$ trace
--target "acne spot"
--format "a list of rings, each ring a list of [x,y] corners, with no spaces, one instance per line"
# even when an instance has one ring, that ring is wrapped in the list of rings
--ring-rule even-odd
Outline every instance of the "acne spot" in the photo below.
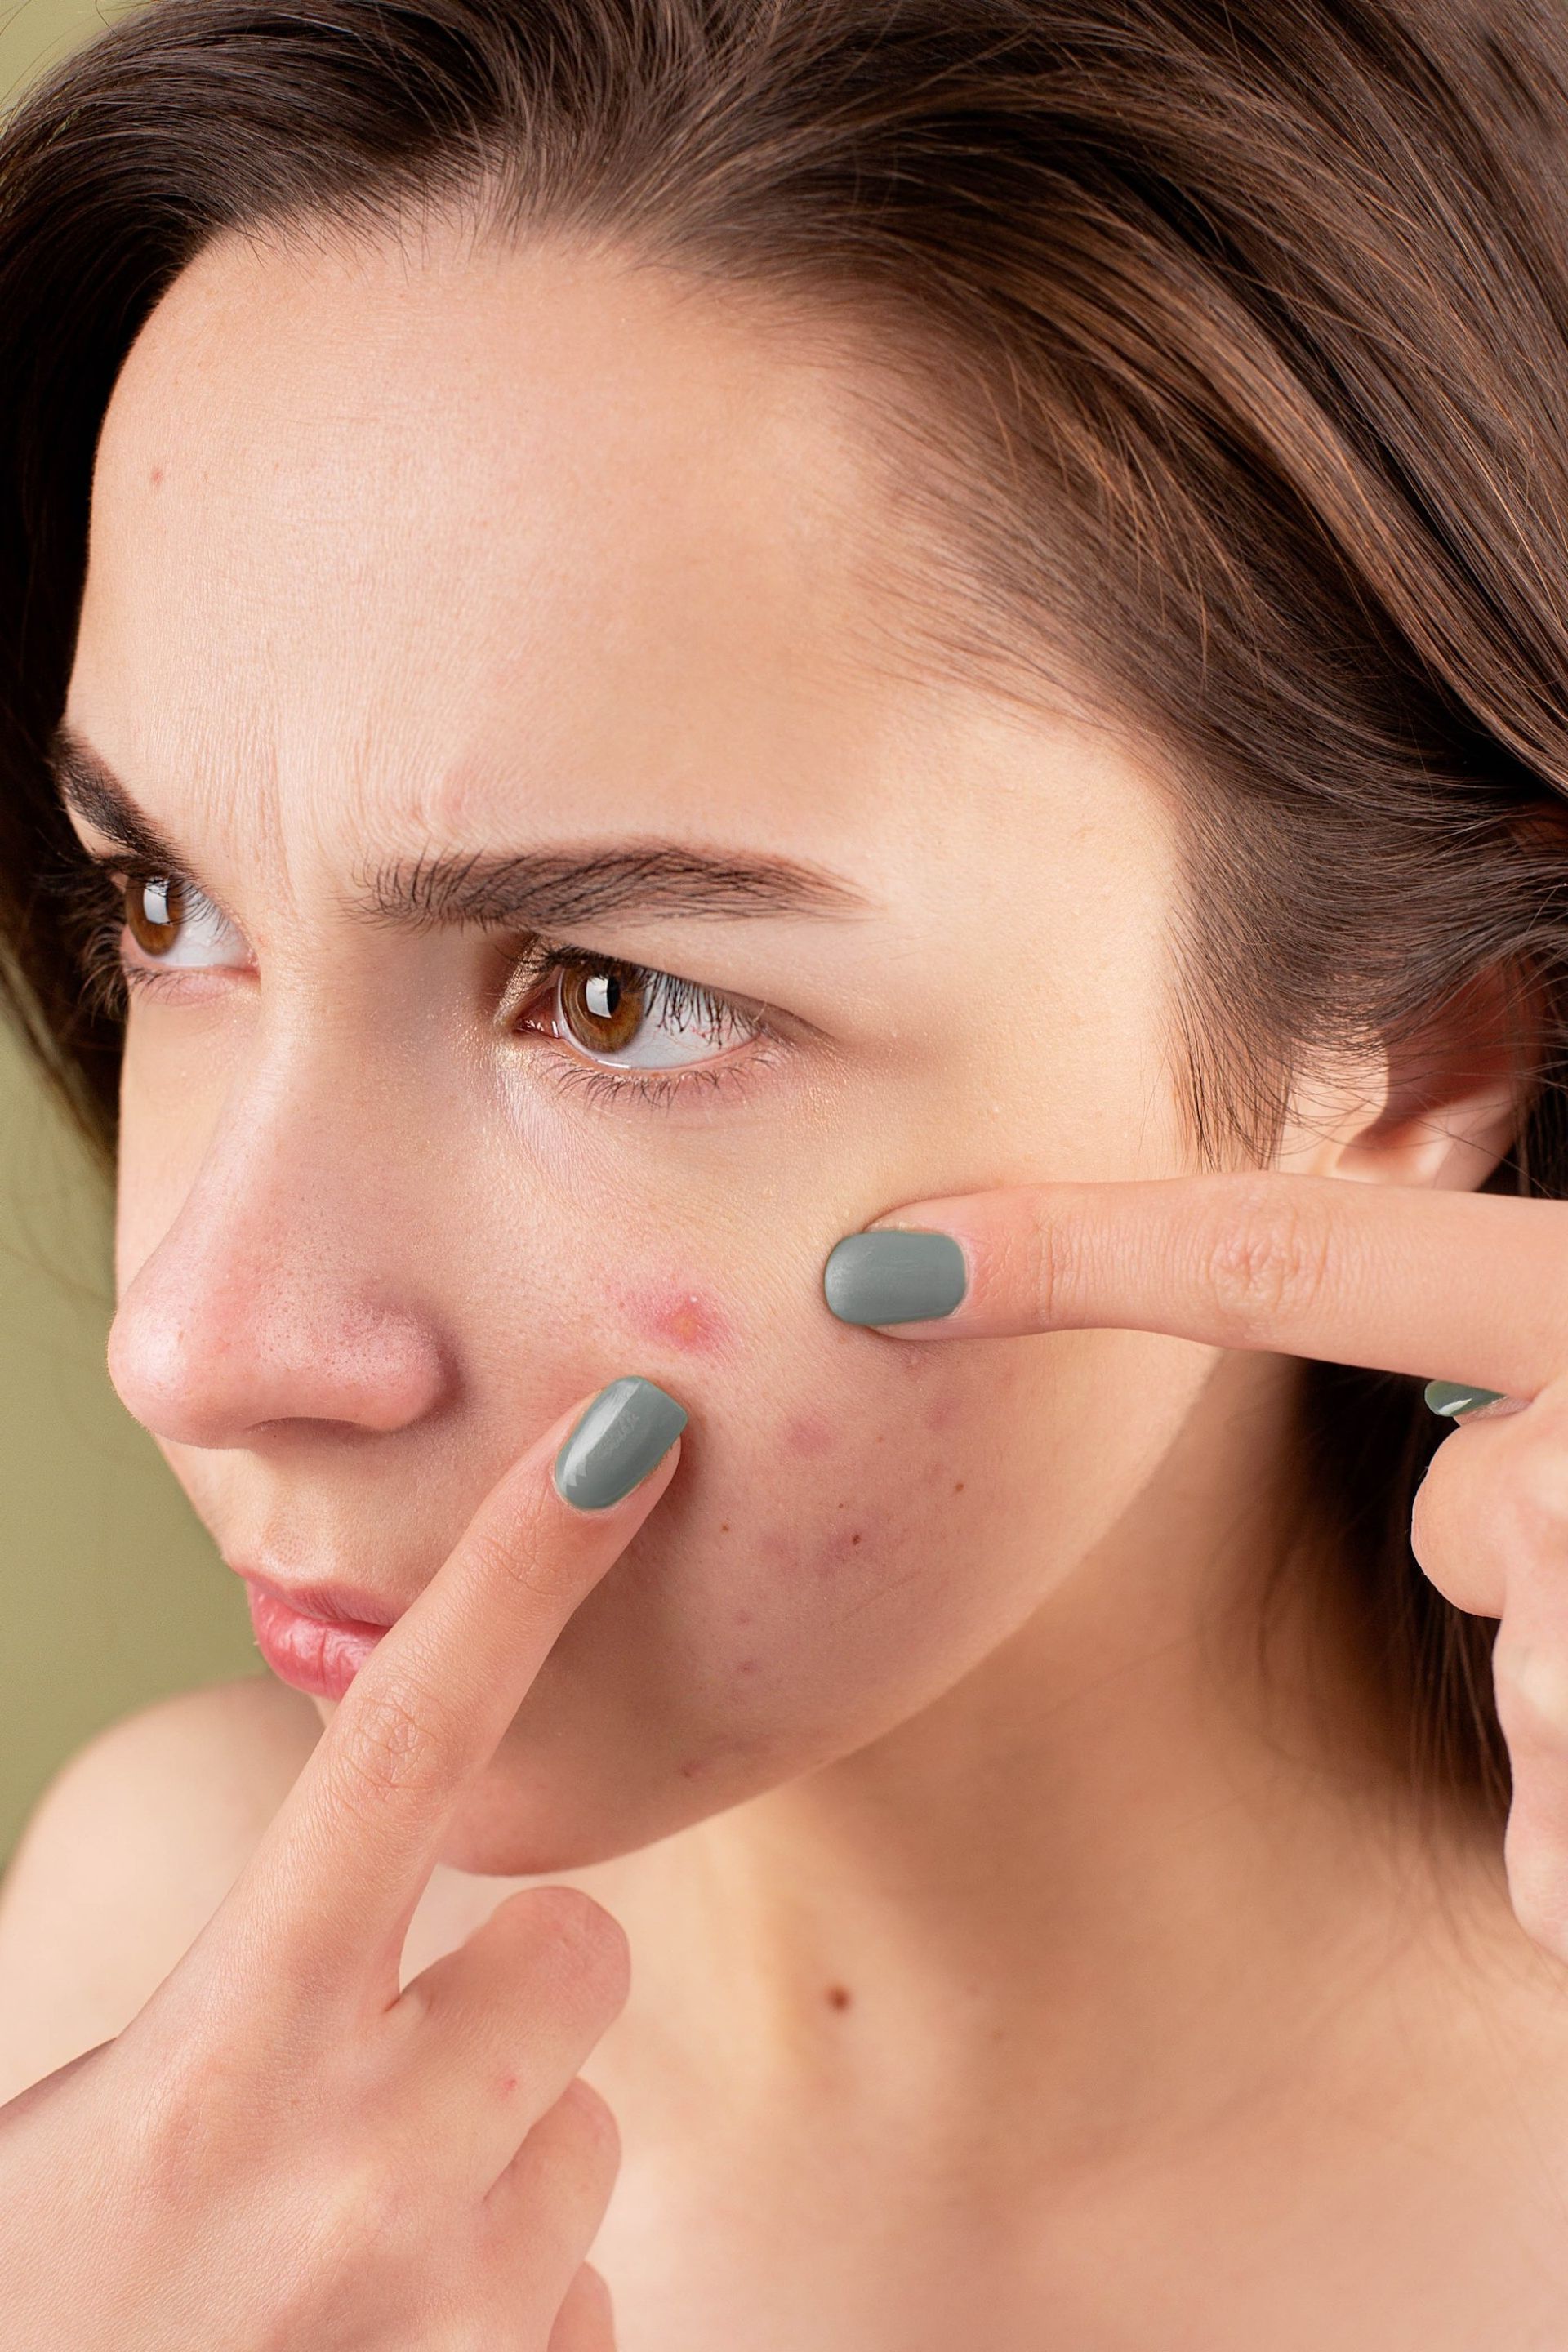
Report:
[[[758,1661],[754,1658],[747,1658],[738,1661],[737,1671],[742,1676],[754,1674],[758,1668]]]
[[[793,1416],[786,1425],[785,1439],[789,1451],[799,1457],[813,1458],[833,1450],[838,1442],[839,1433],[832,1421],[825,1414],[806,1414]]]
[[[164,469],[160,466],[155,466],[151,469],[150,479],[152,487],[157,488],[163,483],[164,477]]]
[[[850,1990],[841,1984],[832,1984],[826,1990],[825,1997],[829,2007],[840,2012],[851,2007],[852,1998]]]
[[[739,1610],[735,1613],[733,1622],[738,1629],[748,1628],[753,1622],[753,1612],[749,1610]]]
[[[950,1397],[937,1400],[927,1408],[923,1415],[924,1427],[931,1432],[939,1432],[949,1427],[958,1416],[958,1405],[954,1399]]]
[[[732,1327],[713,1299],[696,1290],[671,1285],[657,1285],[623,1294],[620,1304],[636,1333],[646,1339],[664,1343],[689,1355],[721,1356],[730,1351],[734,1337]]]
[[[695,1780],[704,1776],[710,1769],[710,1759],[703,1758],[695,1758],[685,1760],[679,1768],[681,1777],[689,1780]]]
[[[858,1546],[862,1540],[862,1536],[859,1532],[852,1533],[850,1540],[852,1547]]]

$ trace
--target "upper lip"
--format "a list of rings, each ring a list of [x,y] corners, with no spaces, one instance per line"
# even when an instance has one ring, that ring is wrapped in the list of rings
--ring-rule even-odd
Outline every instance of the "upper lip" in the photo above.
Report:
[[[241,1561],[228,1561],[230,1568],[245,1580],[253,1583],[301,1612],[326,1622],[382,1627],[395,1622],[405,1604],[390,1601],[363,1589],[341,1583],[322,1584],[300,1583],[264,1571]]]

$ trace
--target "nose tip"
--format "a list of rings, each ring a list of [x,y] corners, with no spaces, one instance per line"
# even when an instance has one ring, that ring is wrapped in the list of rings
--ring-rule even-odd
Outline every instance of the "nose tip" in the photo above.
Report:
[[[153,1255],[128,1286],[111,1324],[107,1360],[110,1379],[127,1410],[159,1439],[200,1447],[244,1447],[274,1424],[290,1422],[331,1422],[374,1433],[408,1426],[435,1409],[447,1383],[439,1339],[422,1316],[301,1267],[290,1275],[228,1258],[220,1274],[163,1247]]]

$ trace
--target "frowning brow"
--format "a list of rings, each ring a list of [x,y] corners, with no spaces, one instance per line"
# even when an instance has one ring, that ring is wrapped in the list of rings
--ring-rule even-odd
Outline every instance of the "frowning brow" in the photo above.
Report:
[[[712,852],[673,842],[653,840],[565,849],[471,853],[431,852],[378,862],[357,877],[355,891],[342,901],[344,912],[369,923],[422,929],[460,925],[505,925],[562,929],[621,913],[685,918],[856,913],[869,902],[844,878],[822,867],[780,857],[732,851]],[[192,874],[190,863],[152,823],[100,754],[62,722],[49,744],[48,761],[62,803],[117,845],[178,876]]]

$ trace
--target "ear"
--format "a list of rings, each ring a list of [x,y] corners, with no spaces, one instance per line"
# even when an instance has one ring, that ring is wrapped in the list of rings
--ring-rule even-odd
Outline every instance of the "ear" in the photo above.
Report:
[[[1518,1133],[1527,1105],[1525,1058],[1533,1031],[1533,1002],[1516,974],[1497,967],[1471,981],[1415,1032],[1389,1044],[1369,1063],[1305,1078],[1293,1095],[1291,1117],[1275,1163],[1284,1170],[1363,1181],[1450,1189],[1477,1189],[1495,1169]]]

